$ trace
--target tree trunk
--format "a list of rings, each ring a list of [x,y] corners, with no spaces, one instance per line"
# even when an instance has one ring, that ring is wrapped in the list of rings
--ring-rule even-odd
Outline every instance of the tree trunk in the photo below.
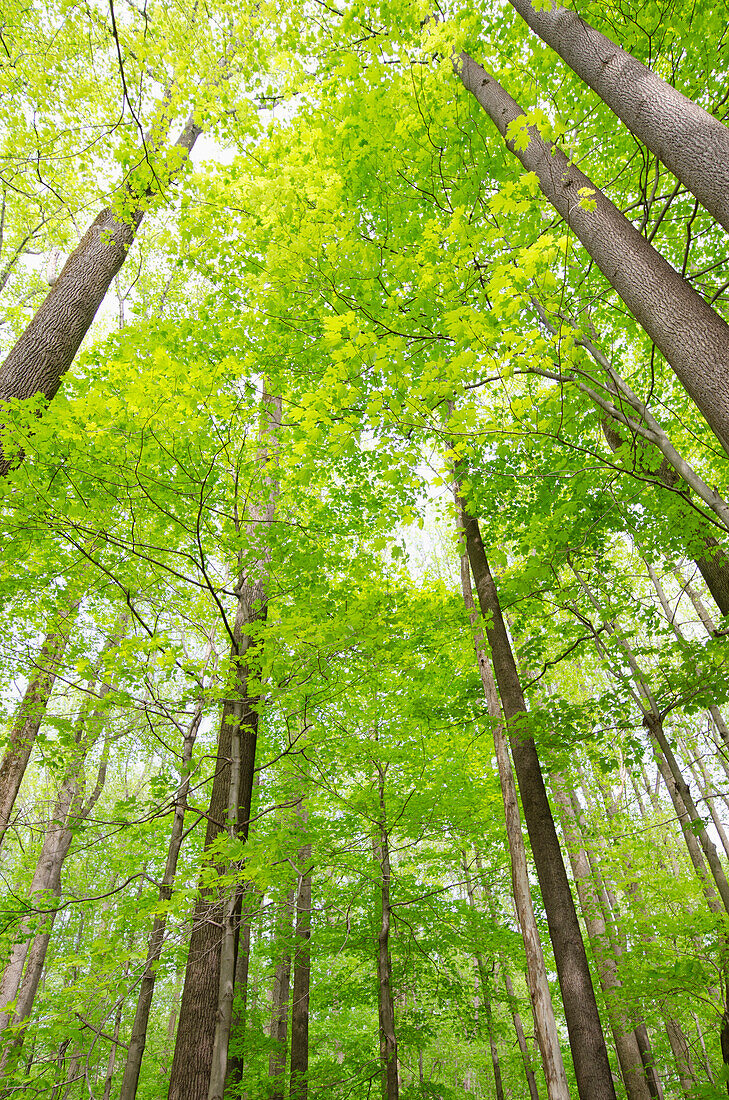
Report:
[[[122,198],[132,211],[123,217],[108,207],[99,214],[67,261],[46,298],[0,368],[0,403],[42,394],[49,400],[56,395],[63,375],[71,364],[111,283],[121,268],[143,218],[148,201],[160,185],[138,184],[134,178],[123,189]],[[182,151],[186,159],[202,130],[191,115],[172,149]],[[17,461],[18,456],[0,456],[0,476],[5,475]],[[168,182],[179,169],[179,161],[167,176]]]
[[[256,674],[260,666],[260,647],[250,629],[265,621],[267,610],[267,580],[270,556],[266,540],[274,515],[278,486],[269,464],[274,461],[281,418],[281,401],[263,390],[257,462],[261,478],[260,491],[249,505],[248,544],[259,557],[239,580],[236,619],[232,634],[231,663],[235,671],[237,698],[228,700],[223,707],[205,840],[206,852],[224,828],[228,804],[233,733],[240,736],[240,762],[241,774],[238,828],[240,838],[247,838],[253,787],[260,693]],[[207,1100],[219,1003],[219,967],[225,904],[210,887],[199,891],[196,902],[169,1088],[169,1100]]]
[[[0,765],[0,846],[2,844],[20,786],[39,730],[44,717],[59,668],[59,663],[68,643],[69,633],[80,603],[79,599],[72,602],[67,609],[59,614],[51,630],[46,637],[11,730],[7,749]]]
[[[669,1018],[666,1022],[666,1031],[674,1058],[681,1086],[686,1096],[692,1095],[697,1083],[693,1066],[688,1042],[680,1026],[676,1020]]]
[[[540,937],[533,908],[517,793],[502,722],[501,709],[490,663],[482,647],[483,636],[480,632],[474,634],[474,648],[489,713],[494,723],[494,742],[505,813],[506,830],[510,858],[513,896],[525,949],[527,966],[527,981],[549,1100],[569,1100],[569,1093]],[[461,574],[464,603],[470,614],[472,629],[477,622],[467,555],[461,556]]]
[[[299,874],[296,910],[296,919],[292,1007],[290,1072],[290,1100],[307,1100],[308,1043],[310,975],[311,880],[311,843],[306,843],[299,848],[297,861]],[[308,821],[307,811],[302,801],[298,810],[302,829],[306,830]]]
[[[662,353],[724,447],[729,454],[729,379],[725,365],[729,357],[729,327],[590,180],[565,158],[561,150],[542,139],[535,127],[526,127],[530,141],[525,149],[517,148],[511,135],[506,144],[527,170],[535,173],[545,196],[572,229],[613,288]],[[510,123],[527,122],[522,109],[492,76],[464,52],[455,63],[457,73],[504,137]]]
[[[520,1014],[517,1007],[517,1002],[512,981],[508,971],[504,966],[503,971],[503,979],[509,1003],[518,1044],[522,1058],[530,1100],[539,1100],[539,1093],[536,1082],[536,1077],[533,1066],[531,1054],[526,1038]]]
[[[392,991],[392,973],[389,940],[391,918],[390,895],[391,872],[385,801],[385,785],[386,767],[377,761],[380,816],[372,842],[373,857],[379,868],[380,902],[380,926],[378,932],[377,968],[378,990],[379,1039],[382,1091],[382,1100],[399,1100],[398,1052],[395,1025],[394,1001]]]
[[[128,1049],[126,1062],[119,1096],[119,1100],[135,1100],[142,1061],[146,1044],[147,1031],[156,978],[157,964],[161,956],[166,925],[166,915],[162,914],[154,918]],[[159,891],[159,901],[164,904],[170,900],[183,836],[184,819],[190,782],[190,766],[193,747],[202,717],[202,703],[198,703],[184,739],[179,785],[176,792],[174,816],[165,869]]]
[[[277,1045],[277,1049],[273,1050],[269,1057],[269,1077],[271,1081],[271,1100],[284,1100],[287,1053],[288,1021],[290,994],[291,962],[291,939],[293,915],[296,895],[293,889],[288,895],[278,921],[278,937],[280,948],[279,960],[276,968],[273,993],[270,1037]]]
[[[584,21],[575,10],[549,6],[536,11],[529,0],[510,0],[513,6],[538,35],[590,86],[641,142],[645,144],[694,195],[725,229],[729,232],[729,129],[697,104],[683,95],[626,51]]]
[[[480,952],[476,952],[475,956],[486,1017],[495,1083],[496,1095],[503,1097],[503,1090],[498,1053],[493,1028],[489,974],[484,957]],[[540,1100],[520,1016],[516,1008],[513,985],[507,971],[504,970],[505,983],[510,1002],[510,1007],[524,1066],[530,1100]],[[464,851],[463,856],[463,868],[469,904],[473,911],[477,909],[475,894]],[[493,906],[490,902],[491,917],[494,922]],[[497,966],[494,961],[494,971]]]
[[[61,872],[77,828],[88,816],[101,795],[106,779],[108,744],[104,746],[97,772],[96,783],[90,795],[85,799],[84,762],[89,751],[97,739],[103,712],[87,703],[82,709],[76,724],[75,738],[76,748],[67,766],[30,888],[29,898],[46,918],[43,926],[33,935],[32,923],[27,919],[22,922],[0,985],[0,1033],[10,1026],[22,1025],[3,1054],[0,1066],[1,1072],[19,1057],[41,978],[57,909],[54,903],[61,896]],[[105,684],[103,694],[111,690]],[[8,1009],[14,1001],[14,1009]]]
[[[555,776],[554,794],[562,813],[563,827],[582,910],[605,999],[616,1051],[628,1100],[651,1100],[651,1095],[643,1070],[643,1064],[634,1030],[627,1018],[620,997],[621,984],[616,960],[592,876],[588,855],[578,834],[574,811],[562,777]]]
[[[496,589],[487,561],[477,521],[467,511],[459,497],[459,508],[470,563],[493,657],[495,673],[504,711],[510,730],[510,742],[529,835],[555,956],[579,1092],[581,1100],[614,1100],[615,1093],[609,1061],[584,945],[533,738],[528,734],[528,715],[513,654],[504,623]]]
[[[603,420],[603,433],[612,451],[616,452],[628,442],[631,448],[633,468],[644,467],[653,481],[656,493],[660,495],[663,491],[657,483],[661,482],[672,494],[674,502],[682,501],[681,529],[691,533],[687,538],[686,552],[694,561],[722,614],[729,614],[729,557],[714,535],[716,526],[697,513],[691,503],[688,488],[684,485],[681,489],[681,480],[675,470],[664,461],[656,463],[657,454],[655,448],[633,435],[628,440],[612,425]]]

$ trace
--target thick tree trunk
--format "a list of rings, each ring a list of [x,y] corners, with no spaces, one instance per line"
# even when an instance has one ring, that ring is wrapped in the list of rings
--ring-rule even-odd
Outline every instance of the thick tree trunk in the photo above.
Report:
[[[569,1100],[569,1093],[541,942],[534,912],[517,794],[502,722],[501,708],[491,666],[482,645],[483,635],[478,631],[474,636],[474,647],[489,714],[494,723],[493,735],[505,812],[505,820],[511,867],[513,896],[525,949],[527,968],[527,981],[549,1100]],[[470,614],[472,629],[477,623],[467,554],[461,555],[461,574],[464,603]]]
[[[643,1064],[634,1029],[628,1020],[620,998],[621,983],[619,978],[617,963],[593,879],[588,855],[579,836],[573,807],[565,789],[565,780],[555,775],[554,793],[562,813],[563,827],[582,910],[605,999],[616,1051],[628,1100],[651,1100],[651,1095],[643,1070]]]
[[[380,816],[372,842],[373,857],[379,869],[380,903],[380,926],[378,932],[377,966],[378,990],[379,1038],[382,1092],[382,1100],[399,1100],[398,1052],[395,1025],[394,1000],[392,990],[392,972],[389,942],[391,919],[390,893],[391,875],[389,844],[385,806],[385,785],[386,767],[378,762],[377,767]]]
[[[111,283],[120,270],[144,216],[147,203],[159,184],[136,186],[133,178],[124,190],[123,196],[132,211],[123,217],[108,207],[99,214],[67,261],[48,295],[0,368],[0,403],[42,394],[49,400],[56,395],[63,375],[71,364]],[[172,149],[188,155],[202,131],[191,115]],[[6,474],[18,458],[0,456],[0,476]]]
[[[555,957],[580,1097],[584,1100],[614,1100],[615,1093],[609,1061],[584,945],[533,738],[528,733],[528,715],[513,654],[504,623],[496,589],[487,561],[477,521],[466,510],[459,499],[459,508],[470,563],[493,657],[497,683],[509,728],[512,753]]]
[[[118,1100],[135,1100],[142,1061],[146,1044],[147,1031],[156,978],[157,964],[161,956],[166,925],[166,915],[158,915],[154,920],[149,942],[128,1049],[127,1057]],[[184,739],[180,774],[181,778],[176,792],[174,816],[165,869],[159,891],[160,903],[168,902],[171,897],[183,835],[184,822],[190,779],[189,771],[194,743],[202,716],[202,704],[198,703]]]
[[[543,193],[576,234],[593,260],[664,356],[718,438],[729,454],[729,378],[725,365],[729,358],[729,327],[589,179],[573,165],[557,147],[542,139],[535,127],[528,127],[529,143],[525,149],[517,148],[511,136],[506,143],[527,170],[536,173]],[[503,137],[510,123],[526,119],[523,111],[495,78],[465,53],[454,64],[463,83],[487,113]]]
[[[729,232],[729,130],[721,122],[667,83],[630,54],[584,21],[575,10],[552,6],[536,10],[528,0],[509,0],[538,36],[553,49],[600,97],[626,125],[700,201],[725,229]]]
[[[65,611],[59,614],[51,630],[44,640],[32,675],[17,713],[9,736],[7,749],[0,765],[0,846],[2,844],[20,786],[58,674],[59,664],[68,643],[69,634],[81,600],[74,600]]]
[[[296,907],[296,918],[292,1007],[290,1072],[290,1100],[307,1100],[308,1046],[310,976],[311,885],[311,843],[306,843],[299,848],[297,861],[299,874]],[[303,830],[307,829],[308,815],[303,801],[299,809],[299,819]]]
[[[257,674],[260,664],[260,647],[251,635],[251,628],[265,620],[267,612],[266,582],[269,568],[268,531],[273,521],[278,486],[269,464],[274,461],[281,418],[281,401],[263,390],[258,458],[261,482],[248,509],[249,544],[261,554],[238,583],[238,603],[231,647],[231,663],[235,670],[237,697],[226,702],[223,707],[205,840],[206,852],[224,828],[228,806],[233,735],[240,736],[240,797],[238,813],[239,837],[247,838],[254,779],[259,700]],[[219,1008],[220,956],[226,902],[210,888],[200,889],[196,902],[169,1088],[169,1100],[208,1100],[215,1034]]]

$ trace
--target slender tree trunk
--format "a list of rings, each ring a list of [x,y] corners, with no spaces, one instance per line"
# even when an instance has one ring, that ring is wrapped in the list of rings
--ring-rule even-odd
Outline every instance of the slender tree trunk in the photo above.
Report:
[[[242,920],[239,936],[234,987],[235,997],[231,1027],[231,1038],[235,1046],[229,1052],[226,1081],[226,1089],[233,1090],[241,1081],[245,1063],[245,1037],[247,1022],[248,1000],[248,985],[250,961],[251,935],[250,914],[247,910]],[[247,893],[249,900],[252,894],[250,887]]]
[[[293,989],[292,994],[291,1052],[290,1061],[290,1100],[307,1100],[308,1045],[310,976],[311,887],[311,843],[305,843],[299,848],[297,860],[299,873],[297,894]],[[306,831],[308,820],[307,810],[303,802],[299,805],[299,817],[302,829]]]
[[[269,463],[274,462],[281,419],[281,400],[263,392],[257,464],[261,481],[248,510],[248,543],[260,557],[242,574],[238,586],[238,603],[231,647],[231,664],[235,672],[237,697],[226,702],[223,707],[204,849],[208,851],[224,827],[228,805],[233,735],[239,736],[241,777],[238,816],[238,835],[245,840],[248,834],[255,765],[259,696],[257,673],[260,666],[260,647],[251,629],[265,620],[267,612],[267,580],[270,556],[267,544],[268,531],[273,521],[278,487]],[[169,1087],[169,1100],[208,1100],[220,989],[220,956],[225,904],[211,888],[200,889],[196,902]]]
[[[228,1064],[228,1048],[233,1015],[234,985],[237,959],[238,921],[243,887],[239,881],[242,869],[239,860],[231,860],[227,866],[228,875],[238,878],[225,901],[218,966],[218,1000],[208,1092],[208,1100],[223,1100]],[[226,816],[226,830],[231,840],[235,840],[239,830],[238,824],[242,782],[242,747],[240,702],[235,705],[231,735],[231,757],[229,773],[229,789]],[[248,806],[247,821],[250,815],[250,796]],[[251,765],[251,794],[253,768]]]
[[[501,708],[491,666],[482,645],[483,635],[479,632],[474,634],[474,648],[489,713],[494,723],[493,735],[505,812],[506,831],[511,865],[512,891],[526,954],[528,987],[549,1100],[569,1100],[569,1093],[541,942],[533,908],[517,793],[502,722]],[[464,603],[470,614],[472,629],[477,623],[467,554],[461,555],[461,574]]]
[[[374,859],[379,868],[380,900],[380,925],[378,933],[377,969],[380,1058],[382,1086],[382,1100],[399,1100],[398,1052],[395,1025],[394,1001],[392,991],[392,972],[389,942],[391,919],[390,894],[391,873],[387,824],[385,805],[385,787],[386,767],[377,761],[380,819],[376,826],[377,835],[373,835],[372,846]]]
[[[634,1030],[628,1020],[620,1000],[621,983],[619,978],[617,963],[592,876],[588,855],[579,836],[573,807],[565,788],[565,779],[554,775],[554,793],[562,813],[563,827],[582,910],[606,1003],[616,1051],[628,1100],[652,1100],[643,1069],[643,1064]]]
[[[528,715],[513,654],[504,623],[497,592],[487,561],[477,521],[467,511],[459,497],[459,510],[469,559],[492,653],[498,687],[509,728],[512,753],[555,957],[580,1097],[584,1100],[613,1100],[615,1093],[609,1061],[584,945],[533,738],[528,734]]]
[[[103,1096],[103,1100],[110,1100],[117,1053],[117,1047],[120,1030],[122,1013],[124,1005],[124,1002],[120,1000],[115,1017],[113,1035],[114,1042],[112,1043],[108,1058],[106,1075]]]
[[[721,443],[729,454],[729,377],[724,366],[729,358],[729,326],[655,249],[591,181],[570,162],[559,148],[543,140],[534,126],[525,128],[530,139],[525,149],[517,148],[511,135],[506,139],[508,124],[526,122],[524,112],[494,77],[464,53],[454,65],[465,87],[473,94],[525,168],[537,174],[542,192],[576,234],[600,270],[665,357]]]
[[[665,460],[655,463],[656,449],[631,432],[628,439],[612,425],[603,420],[603,433],[612,451],[617,452],[628,442],[630,448],[632,469],[645,470],[645,475],[653,481],[654,491],[659,497],[670,492],[672,508],[680,508],[680,529],[686,532],[686,554],[693,559],[722,614],[729,614],[729,556],[715,537],[717,526],[698,513],[692,504],[688,489],[673,468]]]
[[[154,919],[147,952],[128,1049],[126,1062],[119,1096],[119,1100],[134,1100],[136,1094],[146,1042],[147,1031],[156,978],[157,965],[162,952],[166,922],[166,915],[158,915]],[[180,780],[175,797],[175,809],[165,869],[159,891],[160,903],[167,903],[171,898],[179,854],[183,839],[184,819],[190,782],[190,768],[194,743],[202,717],[202,703],[199,702],[184,738]]]
[[[682,1089],[687,1096],[692,1095],[697,1083],[691,1057],[689,1044],[680,1026],[676,1020],[669,1018],[666,1022],[666,1031],[674,1058]]]
[[[276,968],[273,992],[270,1037],[277,1045],[277,1049],[273,1050],[269,1057],[269,1077],[271,1081],[271,1100],[284,1100],[287,1053],[288,1022],[290,995],[291,961],[291,941],[293,917],[296,893],[293,889],[288,895],[278,921],[278,939],[280,947],[279,959]]]
[[[120,270],[141,223],[150,198],[159,185],[140,184],[133,178],[124,189],[123,197],[131,207],[131,212],[123,217],[108,207],[99,214],[67,261],[46,298],[0,368],[0,403],[29,398],[40,393],[50,401],[58,390],[63,375],[71,364],[111,283]],[[172,149],[182,151],[186,159],[202,130],[191,115]],[[0,456],[0,476],[6,474],[18,458]],[[169,182],[180,168],[178,162],[175,171],[165,173]]]
[[[491,984],[485,959],[480,952],[476,952],[475,957],[486,1018],[497,1097],[503,1095],[499,1058],[494,1036],[490,990]],[[516,1008],[513,987],[508,972],[504,970],[505,983],[509,997],[512,1016],[522,1057],[530,1100],[539,1100],[539,1096],[520,1017]],[[463,857],[463,868],[469,905],[475,911],[477,906],[473,884],[469,871],[465,851]],[[493,906],[489,904],[492,921],[494,920]],[[497,965],[494,961],[494,972]]]
[[[575,10],[552,6],[538,10],[527,0],[510,0],[513,6],[538,35],[590,86],[641,142],[645,144],[694,195],[725,229],[729,232],[729,130],[717,119],[663,80],[629,53],[584,21]]]
[[[510,1009],[524,1068],[530,1100],[539,1100],[539,1093],[532,1061],[531,1053],[528,1046],[521,1017],[517,1007],[517,1002],[513,985],[509,972],[504,965],[502,971],[504,984],[509,1001]]]
[[[30,898],[45,916],[44,924],[32,935],[31,923],[27,920],[21,924],[20,933],[14,945],[0,985],[0,1033],[12,1024],[16,1030],[10,1045],[6,1047],[0,1062],[0,1072],[7,1072],[7,1067],[16,1063],[20,1054],[42,974],[57,909],[55,903],[61,894],[61,871],[77,828],[86,819],[98,800],[105,784],[108,754],[108,743],[104,746],[94,788],[85,799],[84,760],[98,736],[99,722],[103,713],[87,704],[78,719],[75,738],[77,747],[67,768],[44,841],[30,890]],[[105,684],[105,694],[110,689]],[[14,1001],[14,1009],[8,1009]]]
[[[2,844],[20,786],[39,730],[44,717],[59,668],[59,663],[66,649],[70,632],[80,603],[79,599],[72,602],[67,609],[58,615],[42,646],[32,675],[10,732],[8,747],[0,765],[0,846]]]

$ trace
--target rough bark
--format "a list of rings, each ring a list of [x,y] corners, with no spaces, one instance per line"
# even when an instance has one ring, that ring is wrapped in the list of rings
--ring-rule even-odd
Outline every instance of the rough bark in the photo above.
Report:
[[[549,989],[542,947],[533,907],[517,793],[502,722],[501,708],[491,666],[482,645],[483,635],[477,631],[474,635],[474,648],[489,713],[494,723],[494,742],[505,813],[505,820],[511,867],[512,890],[525,950],[527,966],[527,982],[549,1100],[569,1100],[569,1093],[552,1001]],[[461,574],[464,603],[471,616],[471,626],[475,627],[477,620],[474,604],[468,558],[465,553],[461,558]]]
[[[146,1042],[147,1031],[156,978],[157,964],[161,956],[167,917],[164,913],[155,917],[149,941],[128,1048],[127,1057],[118,1100],[133,1100],[136,1094]],[[202,716],[202,704],[199,703],[184,737],[180,782],[176,792],[173,822],[165,869],[160,885],[159,900],[163,904],[169,901],[171,897],[183,835],[184,819],[190,782],[189,771],[194,743]]]
[[[299,875],[297,895],[293,985],[292,998],[290,1076],[290,1100],[307,1100],[308,1046],[310,976],[311,882],[311,844],[305,843],[299,849],[297,858]],[[308,818],[306,807],[302,802],[299,809],[299,817],[302,829],[306,830]]]
[[[514,657],[504,623],[497,592],[487,561],[477,521],[459,499],[459,508],[470,563],[492,653],[496,678],[510,733],[510,742],[529,835],[555,957],[580,1097],[584,1100],[614,1099],[615,1093],[609,1061],[582,936],[543,779],[535,743],[528,731],[528,716]]]
[[[231,662],[235,675],[235,692],[223,707],[205,840],[206,852],[225,826],[228,805],[233,736],[240,736],[240,798],[238,812],[238,834],[247,839],[253,786],[260,696],[256,674],[260,666],[260,646],[252,635],[256,625],[265,621],[267,610],[267,582],[270,558],[266,537],[273,521],[278,487],[270,463],[274,461],[281,418],[281,401],[264,391],[257,463],[261,482],[251,495],[248,510],[248,532],[250,544],[260,556],[239,579],[237,608],[231,647]],[[169,1087],[169,1100],[208,1100],[218,1010],[220,953],[226,900],[210,888],[200,889],[196,902]]]
[[[651,1095],[643,1070],[643,1064],[633,1026],[628,1019],[620,999],[621,984],[618,972],[617,962],[593,879],[588,854],[579,835],[573,807],[568,794],[564,791],[565,780],[555,775],[554,793],[561,810],[563,827],[582,910],[606,1003],[615,1047],[628,1100],[651,1100]]]
[[[665,357],[724,448],[729,454],[729,377],[724,366],[729,358],[729,327],[589,179],[556,147],[542,139],[535,127],[528,127],[529,143],[525,149],[517,149],[511,137],[505,142],[527,170],[537,174],[542,192],[575,233],[600,270]],[[494,77],[465,53],[454,63],[459,76],[505,138],[509,123],[525,119],[524,112]]]
[[[644,143],[691,192],[725,229],[729,232],[729,129],[698,105],[663,80],[629,53],[584,21],[575,10],[554,6],[536,10],[528,0],[509,0],[538,36],[553,49],[600,97],[640,141]]]
[[[99,214],[67,261],[46,298],[0,368],[0,403],[42,394],[50,401],[57,393],[63,375],[71,364],[111,283],[120,270],[143,218],[150,199],[159,188],[159,181],[141,183],[133,176],[123,190],[116,208],[107,207]],[[185,160],[202,131],[191,115],[172,149],[173,156],[177,153],[172,171],[162,172],[168,183],[179,169],[180,155]],[[0,456],[0,476],[6,474],[18,458]]]
[[[0,846],[3,841],[19,789],[59,671],[59,663],[65,651],[80,600],[74,600],[59,616],[44,641],[29,682],[11,729],[5,754],[0,765]]]

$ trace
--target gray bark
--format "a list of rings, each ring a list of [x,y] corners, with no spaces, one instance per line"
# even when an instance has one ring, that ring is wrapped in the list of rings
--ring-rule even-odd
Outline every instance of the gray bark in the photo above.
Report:
[[[584,1100],[614,1100],[615,1089],[584,944],[533,737],[528,734],[528,714],[511,646],[503,619],[497,591],[490,571],[477,521],[467,511],[462,501],[457,497],[460,520],[465,533],[468,556],[473,573],[505,716],[511,729],[511,748],[555,957],[580,1097]]]
[[[59,615],[56,623],[45,639],[10,732],[8,747],[0,765],[0,845],[2,845],[24,774],[53,689],[59,668],[59,663],[68,643],[69,633],[81,600],[75,600]]]
[[[604,995],[614,1041],[628,1100],[651,1100],[651,1095],[643,1070],[643,1064],[634,1029],[627,1017],[620,995],[621,986],[614,946],[611,942],[593,878],[587,852],[578,833],[578,825],[570,798],[564,789],[565,783],[561,777],[555,776],[555,797],[562,812],[563,827],[582,910]]]
[[[729,232],[729,128],[663,80],[629,53],[584,21],[575,10],[554,6],[537,11],[528,0],[509,0],[538,36],[553,49],[600,97],[627,126],[699,200],[724,228]]]
[[[588,178],[573,165],[557,147],[543,140],[534,126],[527,129],[530,139],[526,149],[516,149],[513,139],[505,142],[525,168],[537,174],[542,192],[576,234],[600,270],[665,357],[724,448],[729,454],[729,375],[725,369],[729,356],[729,327]],[[487,113],[503,137],[510,122],[524,119],[524,112],[494,77],[465,53],[454,64],[463,83]],[[583,189],[587,189],[589,201],[595,209],[587,209]]]
[[[134,1100],[136,1093],[146,1043],[147,1031],[155,984],[157,964],[162,952],[166,922],[166,915],[158,915],[154,919],[130,1037],[126,1062],[118,1100]],[[165,869],[160,887],[159,898],[162,903],[170,901],[183,835],[183,829],[190,779],[189,771],[194,743],[202,716],[202,704],[198,703],[184,740],[180,782],[176,791],[174,816]]]
[[[133,178],[125,187],[116,210],[108,207],[99,214],[67,261],[46,298],[0,368],[0,403],[42,394],[50,401],[57,393],[63,375],[71,364],[113,280],[120,270],[144,216],[149,199],[155,192],[159,183],[138,185]],[[173,147],[188,155],[202,131],[191,116]],[[6,474],[21,456],[0,456],[0,476]]]
[[[549,1100],[569,1100],[569,1093],[541,942],[533,907],[517,793],[502,721],[501,708],[491,666],[483,647],[483,634],[479,631],[474,633],[474,649],[490,717],[494,720],[494,742],[505,813],[505,820],[511,867],[512,890],[525,950],[527,966],[527,982]],[[470,614],[472,629],[477,623],[467,554],[461,555],[461,574],[464,603]]]
[[[275,462],[281,418],[281,400],[263,390],[257,462],[261,481],[248,504],[248,543],[260,556],[238,580],[238,602],[231,646],[231,662],[235,668],[237,697],[229,699],[223,707],[204,848],[209,849],[226,822],[234,730],[240,735],[241,781],[238,814],[238,835],[247,838],[253,785],[260,696],[256,674],[260,667],[260,648],[250,629],[267,618],[267,583],[271,560],[267,540],[274,517],[278,486],[272,466]],[[207,1100],[219,1003],[220,963],[225,903],[212,889],[200,890],[196,902],[169,1087],[169,1100]]]

